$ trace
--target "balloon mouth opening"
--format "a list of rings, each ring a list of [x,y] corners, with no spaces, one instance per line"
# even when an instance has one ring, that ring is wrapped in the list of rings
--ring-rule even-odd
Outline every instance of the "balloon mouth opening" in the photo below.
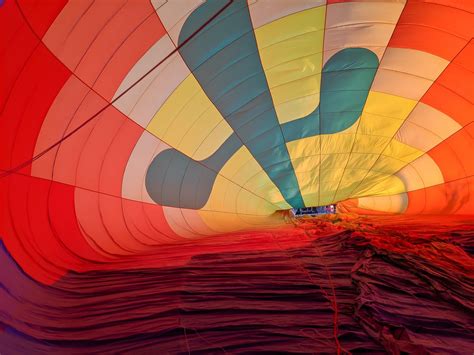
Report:
[[[337,214],[337,204],[328,204],[330,205],[314,206],[307,207],[301,208],[293,208],[288,211],[290,215],[294,217],[313,216],[333,214]]]

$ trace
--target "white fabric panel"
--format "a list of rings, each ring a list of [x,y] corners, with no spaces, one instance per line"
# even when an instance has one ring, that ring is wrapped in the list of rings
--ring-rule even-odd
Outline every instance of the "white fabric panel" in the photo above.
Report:
[[[122,187],[122,196],[129,199],[147,202],[155,204],[147,192],[145,185],[145,179],[147,170],[153,158],[162,151],[170,148],[169,146],[158,139],[153,135],[146,131],[145,130],[137,142],[132,153],[131,154],[124,173]]]
[[[358,199],[358,207],[371,210],[377,211],[381,211],[391,213],[403,213],[406,209],[408,205],[408,198],[406,192],[401,194],[388,196],[364,197]]]
[[[127,93],[114,103],[115,107],[128,116],[140,125],[145,128],[158,110],[175,89],[190,73],[190,71],[179,54],[175,53],[148,75]],[[134,83],[164,58],[172,52],[175,48],[168,36],[164,36],[154,45],[147,52],[135,65],[127,75],[119,87],[114,97],[114,99]]]
[[[162,23],[175,45],[177,45],[181,29],[184,23],[191,13],[205,1],[203,0],[168,0],[163,3],[163,0],[152,0],[158,15]],[[224,0],[222,4],[225,4]]]
[[[421,189],[443,183],[444,179],[441,171],[433,159],[427,154],[425,154],[410,163],[396,174],[404,183],[407,191],[411,191]]]

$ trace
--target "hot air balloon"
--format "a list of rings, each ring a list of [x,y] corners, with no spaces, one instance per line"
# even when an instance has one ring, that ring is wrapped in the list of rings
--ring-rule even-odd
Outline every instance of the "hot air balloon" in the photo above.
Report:
[[[89,328],[108,317],[91,307],[96,296],[105,305],[110,300],[122,300],[137,281],[136,298],[152,294],[146,270],[154,270],[163,302],[179,310],[172,286],[165,269],[182,276],[182,268],[194,261],[219,269],[202,255],[212,254],[215,261],[231,252],[253,251],[263,259],[260,270],[284,268],[273,259],[290,261],[298,275],[308,276],[294,248],[307,248],[317,235],[338,234],[354,217],[353,229],[363,224],[393,238],[399,230],[414,231],[425,244],[423,228],[441,219],[447,234],[469,231],[474,211],[474,3],[468,0],[128,0],[64,1],[7,0],[0,5],[1,42],[0,195],[0,235],[6,270],[0,280],[11,296],[3,296],[10,309],[0,312],[6,330],[0,353],[59,350],[69,353],[93,351],[144,351],[150,339],[136,335],[133,328],[156,336],[155,351],[171,353],[214,350],[225,345],[211,345],[194,333],[192,346],[175,333],[160,339],[144,321],[121,321],[124,327],[102,332]],[[379,325],[351,331],[355,325],[338,316],[334,284],[331,292],[321,287],[322,297],[332,300],[322,308],[336,312],[326,332],[334,352],[381,351],[430,352],[444,347],[434,341],[428,345],[411,333],[404,344],[395,335],[380,344],[372,340],[384,334]],[[418,254],[431,261],[433,279],[437,267],[472,280],[473,261],[460,246],[443,239],[454,257],[445,260],[428,247]],[[351,268],[363,270],[360,250],[369,244],[404,255],[392,239],[367,237],[370,242],[336,250],[319,244],[332,260],[350,260],[344,277],[349,280]],[[462,324],[453,337],[461,353],[474,344],[460,335],[463,329],[472,329],[472,291],[455,298],[470,315],[454,310],[453,324]],[[249,345],[249,351],[306,351],[282,336],[284,345]],[[330,213],[319,222],[293,217],[289,211],[309,209]],[[56,317],[80,330],[52,335],[61,327],[52,320]],[[330,335],[345,325],[356,341]],[[212,284],[191,275],[185,277],[197,288]],[[303,340],[319,338],[295,326]],[[117,302],[114,315],[127,311],[127,303]],[[367,280],[354,270],[353,284]],[[144,307],[141,316],[148,317],[157,309]],[[230,352],[245,341],[241,339],[229,345]],[[265,342],[263,333],[250,342]],[[434,320],[442,312],[438,309],[430,313]],[[79,310],[70,319],[66,309]],[[243,263],[241,256],[228,265]],[[459,280],[458,289],[470,288]],[[131,348],[120,346],[127,338]],[[168,315],[158,319],[166,325]],[[317,353],[329,345],[322,342]],[[27,316],[28,308],[36,317]]]

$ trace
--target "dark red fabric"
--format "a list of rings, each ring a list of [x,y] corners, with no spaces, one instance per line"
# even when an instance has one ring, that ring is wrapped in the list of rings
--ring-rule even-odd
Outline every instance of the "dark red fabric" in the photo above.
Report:
[[[282,352],[305,353],[441,353],[469,353],[473,348],[474,315],[473,310],[474,265],[472,255],[474,248],[473,219],[466,217],[375,217],[341,218],[332,217],[299,221],[295,227],[280,231],[247,233],[210,239],[205,252],[197,253],[181,266],[69,273],[49,287],[33,281],[22,272],[3,248],[1,255],[2,265],[0,271],[2,312],[0,318],[3,329],[0,336],[2,354],[46,352],[68,354],[129,352],[134,353],[272,353]],[[174,250],[175,256],[191,253],[190,247],[182,246]],[[217,252],[209,251],[213,242]]]

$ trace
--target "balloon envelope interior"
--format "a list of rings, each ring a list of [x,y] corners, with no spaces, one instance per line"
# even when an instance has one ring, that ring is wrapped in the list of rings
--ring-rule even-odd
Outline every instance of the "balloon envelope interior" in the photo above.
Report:
[[[0,193],[0,236],[6,250],[28,277],[42,285],[56,285],[72,274],[179,266],[206,252],[300,247],[305,235],[294,231],[289,210],[336,205],[338,214],[372,216],[383,226],[394,214],[425,221],[421,215],[453,216],[474,214],[474,29],[473,4],[469,1],[446,0],[380,1],[311,0],[216,0],[52,1],[8,0],[0,3],[1,44]],[[259,233],[291,230],[299,237],[273,245]]]

